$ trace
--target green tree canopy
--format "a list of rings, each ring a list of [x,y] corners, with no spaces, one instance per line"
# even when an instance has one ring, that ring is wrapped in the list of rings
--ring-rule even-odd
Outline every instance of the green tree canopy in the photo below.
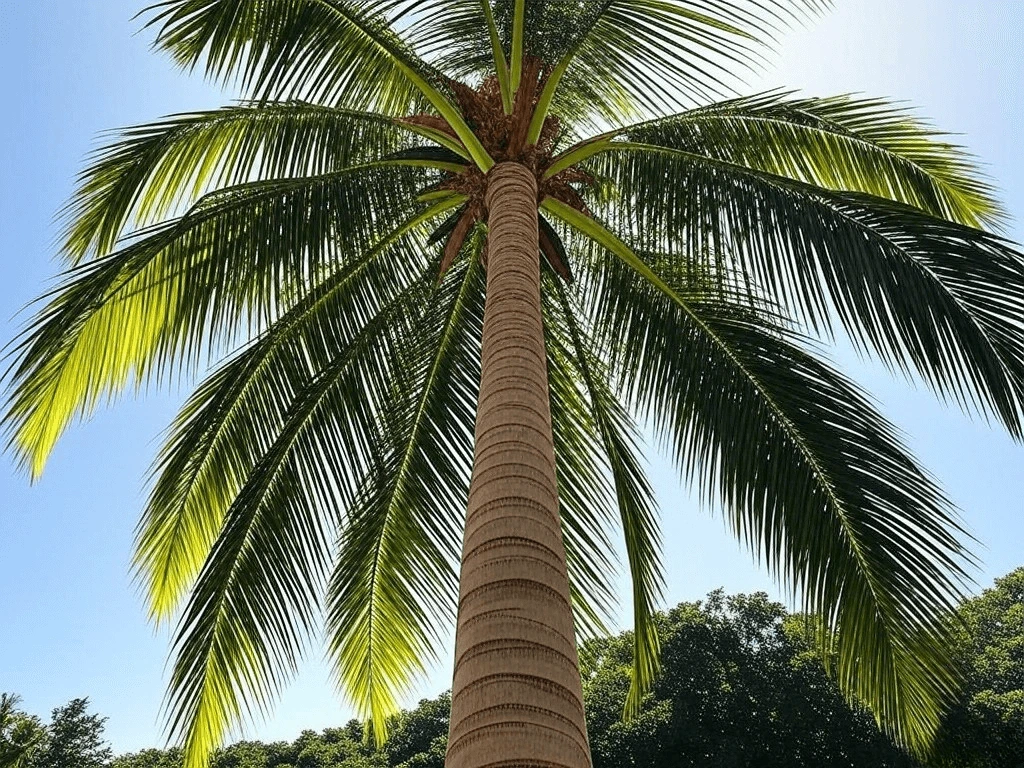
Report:
[[[1015,768],[1024,764],[1024,567],[996,580],[995,586],[965,604],[960,613],[966,623],[960,639],[958,657],[965,661],[967,682],[963,696],[944,722],[939,739],[939,750],[949,768]]]

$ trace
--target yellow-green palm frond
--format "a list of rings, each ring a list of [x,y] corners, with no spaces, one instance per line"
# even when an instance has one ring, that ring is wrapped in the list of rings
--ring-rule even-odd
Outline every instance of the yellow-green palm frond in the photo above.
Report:
[[[168,378],[182,366],[191,370],[202,358],[204,350],[222,349],[240,334],[266,327],[296,295],[308,290],[319,272],[341,259],[353,245],[357,254],[371,245],[381,226],[396,222],[416,205],[414,195],[425,176],[418,169],[358,167],[315,178],[278,180],[240,185],[204,196],[183,218],[154,228],[117,252],[72,270],[21,339],[11,376],[14,383],[7,418],[16,452],[34,477],[38,476],[54,443],[70,422],[92,412],[100,401],[131,385]]]
[[[1005,216],[989,185],[979,176],[971,156],[908,111],[885,100],[842,96],[827,98],[799,98],[784,92],[772,92],[718,103],[625,129],[621,135],[628,140],[701,155],[720,161],[800,181],[834,191],[859,192],[916,207],[932,215],[975,228],[999,225]]]
[[[139,227],[151,226],[193,205],[203,195],[228,187],[250,182],[321,176],[381,158],[410,146],[410,135],[395,122],[380,115],[299,102],[250,102],[210,111],[171,116],[159,122],[132,127],[117,133],[117,139],[97,152],[79,178],[78,189],[64,213],[69,222],[63,251],[72,264],[90,256],[105,256],[113,250],[120,239]]]
[[[450,203],[434,205],[413,216],[359,257],[339,265],[266,331],[201,385],[179,413],[154,469],[155,483],[137,533],[135,564],[146,592],[151,615],[159,622],[171,617],[194,582],[223,523],[228,508],[272,439],[270,430],[279,429],[285,418],[284,406],[292,395],[298,379],[309,375],[310,365],[326,366],[332,351],[350,344],[366,323],[411,284],[422,265],[423,227],[445,211]]]
[[[187,768],[202,768],[229,728],[246,715],[265,714],[295,666],[317,625],[335,548],[333,533],[345,511],[346,502],[356,497],[364,474],[381,460],[382,426],[378,418],[400,372],[401,340],[416,332],[414,321],[433,283],[433,269],[427,270],[365,322],[349,343],[331,334],[330,320],[320,328],[327,334],[315,339],[322,353],[309,355],[301,337],[292,340],[303,363],[287,372],[285,390],[265,393],[281,417],[269,425],[250,419],[246,447],[255,437],[257,460],[232,498],[179,622],[168,702],[171,731],[183,741]]]
[[[344,522],[328,596],[329,645],[339,687],[372,725],[378,744],[386,738],[387,724],[413,680],[436,655],[438,645],[453,621],[458,588],[457,569],[465,504],[473,455],[472,424],[479,378],[479,340],[483,321],[482,270],[475,256],[449,272],[417,315],[416,332],[405,339],[400,349],[402,369],[381,416],[384,426],[380,460],[367,474]],[[480,248],[478,237],[467,251]]]

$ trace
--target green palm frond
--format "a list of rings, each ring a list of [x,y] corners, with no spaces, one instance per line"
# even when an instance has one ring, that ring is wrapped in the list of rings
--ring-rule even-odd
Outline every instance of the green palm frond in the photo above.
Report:
[[[153,618],[160,622],[172,616],[206,559],[230,505],[285,421],[285,408],[299,383],[310,376],[312,368],[325,368],[337,349],[345,349],[372,318],[408,288],[427,265],[421,255],[426,223],[443,213],[451,203],[440,203],[415,215],[359,258],[339,267],[292,307],[280,320],[205,381],[181,410],[154,468],[155,483],[138,528],[135,563]],[[350,504],[353,496],[342,493],[346,487],[355,487],[363,471],[354,463],[338,470],[346,480],[339,488],[341,503]]]
[[[550,102],[557,114],[566,108],[575,113],[580,109],[574,102],[581,98],[591,99],[603,118],[614,123],[629,117],[631,112],[622,110],[623,100],[649,114],[661,114],[669,104],[693,104],[734,90],[737,72],[759,64],[765,46],[782,27],[816,12],[830,4],[823,0],[777,0],[743,5],[715,0],[594,0],[579,15],[579,21],[567,35],[562,19],[552,18],[554,45],[548,60],[556,63],[542,98],[542,113]],[[532,135],[539,134],[539,122]]]
[[[442,73],[418,57],[394,29],[380,7],[357,0],[166,0],[151,7],[150,26],[158,26],[157,46],[168,50],[180,65],[191,68],[204,61],[208,76],[238,78],[245,92],[260,99],[289,100],[296,99],[360,110],[371,110],[384,115],[404,115],[431,105],[449,124],[484,171],[493,163],[444,91],[448,81]]]
[[[172,116],[156,123],[131,127],[120,132],[117,140],[95,153],[88,168],[79,177],[78,188],[65,213],[70,223],[65,239],[65,253],[73,263],[91,255],[108,255],[129,226],[151,226],[211,191],[248,182],[323,175],[384,157],[411,145],[409,132],[393,121],[378,114],[339,109],[301,102],[260,103],[252,102],[210,111]]]
[[[168,377],[176,362],[194,368],[205,349],[224,348],[239,333],[258,330],[269,322],[327,266],[345,258],[348,247],[359,253],[372,245],[380,227],[396,226],[415,205],[414,194],[425,175],[417,169],[361,166],[321,177],[254,183],[219,191],[201,199],[184,217],[155,228],[114,254],[73,269],[21,339],[11,377],[14,384],[7,419],[18,454],[34,476],[38,476],[51,448],[69,422],[92,412],[101,399],[114,395],[132,383]]]
[[[826,0],[779,0],[745,5],[714,0],[602,0],[543,2],[527,0],[524,5],[524,54],[543,60],[551,73],[539,112],[541,120],[551,104],[558,115],[587,123],[597,117],[617,124],[635,114],[637,109],[660,115],[668,99],[683,105],[731,90],[735,82],[735,70],[755,65],[759,52],[782,28],[830,5]],[[423,42],[426,55],[435,54],[439,68],[457,77],[493,71],[493,55],[489,40],[480,34],[486,23],[478,0],[436,0],[428,3],[409,3],[418,9],[426,7],[424,23],[418,26],[411,40]],[[497,36],[506,55],[511,53],[515,0],[499,0],[492,4]]]
[[[164,0],[147,9],[148,25],[157,28],[156,45],[170,52],[182,67],[202,66],[210,78],[238,80],[246,93],[274,98],[299,99],[355,109],[371,109],[382,114],[402,115],[424,98],[409,73],[440,83],[441,76],[415,54],[387,24],[387,19],[368,4],[346,0]]]
[[[899,740],[923,752],[936,729],[943,706],[960,684],[949,656],[949,619],[966,579],[967,557],[959,540],[963,533],[948,501],[907,453],[893,429],[851,382],[805,351],[791,333],[750,312],[746,306],[685,294],[669,285],[620,240],[596,224],[585,225],[563,210],[563,217],[602,247],[595,252],[594,323],[606,339],[618,339],[613,367],[638,410],[652,415],[654,428],[664,436],[684,477],[699,488],[706,501],[721,505],[734,529],[780,579],[802,593],[807,609],[821,613],[832,636],[839,682],[849,696],[868,703],[879,719]]]
[[[414,333],[397,346],[402,365],[383,417],[382,455],[370,471],[347,513],[328,595],[330,647],[339,686],[363,716],[371,720],[378,744],[386,739],[388,722],[413,679],[436,654],[436,649],[454,614],[458,585],[456,568],[473,452],[472,428],[479,378],[479,342],[483,319],[483,281],[479,262],[474,258],[450,273],[417,313]]]
[[[723,258],[758,285],[766,296],[816,330],[828,330],[836,318],[859,347],[874,350],[889,366],[916,372],[936,391],[964,407],[994,414],[1016,437],[1021,437],[1024,396],[1024,345],[1017,320],[1024,312],[1024,257],[999,236],[935,217],[909,206],[860,193],[835,192],[792,179],[693,153],[647,145],[613,145],[591,162],[621,190],[620,206],[603,208],[645,248],[660,247],[701,258]]]
[[[381,458],[379,414],[394,382],[399,339],[414,332],[413,321],[434,279],[430,269],[395,300],[375,315],[347,347],[335,350],[325,366],[305,378],[293,377],[294,396],[286,403],[283,423],[234,497],[179,623],[168,701],[171,733],[183,739],[187,768],[202,768],[228,729],[248,713],[265,712],[296,665],[316,623],[334,548],[331,532],[343,513],[336,490],[354,463],[372,465]]]
[[[629,564],[632,589],[634,648],[631,687],[626,703],[626,715],[632,717],[638,713],[643,696],[651,689],[660,668],[659,651],[660,646],[654,616],[663,588],[660,539],[656,503],[639,454],[639,433],[628,412],[615,396],[602,359],[577,317],[578,311],[560,283],[550,287],[556,299],[560,322],[548,322],[548,334],[559,334],[565,347],[566,362],[585,389],[584,414],[593,421],[600,443],[590,450],[604,454],[612,479]]]
[[[931,214],[972,227],[999,225],[1005,216],[989,185],[978,176],[972,158],[908,111],[885,100],[843,96],[828,98],[796,98],[785,92],[772,92],[723,102],[625,129],[621,135],[630,141],[661,146],[695,154],[838,191],[860,192],[910,205]]]
[[[564,343],[564,333],[557,329],[563,324],[550,306],[545,306],[545,318],[548,376],[560,514],[568,564],[571,596],[575,613],[578,641],[607,635],[607,623],[612,619],[616,600],[615,578],[618,572],[616,557],[608,534],[614,508],[613,488],[609,484],[607,463],[603,459],[599,432],[589,411],[586,394],[571,364],[571,351]],[[557,278],[549,272],[544,281],[549,291]]]

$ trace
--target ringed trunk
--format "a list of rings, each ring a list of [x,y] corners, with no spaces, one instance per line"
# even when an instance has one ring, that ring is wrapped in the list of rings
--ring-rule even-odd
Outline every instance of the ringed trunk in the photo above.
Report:
[[[582,690],[559,511],[541,308],[537,184],[533,173],[520,163],[497,164],[488,175],[486,196],[489,232],[486,301],[482,343],[482,373],[475,433],[475,450],[462,559],[450,728],[446,768],[591,768],[582,697]]]

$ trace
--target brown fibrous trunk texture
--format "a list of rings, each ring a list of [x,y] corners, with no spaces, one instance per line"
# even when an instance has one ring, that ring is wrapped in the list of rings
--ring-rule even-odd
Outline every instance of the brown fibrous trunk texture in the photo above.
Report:
[[[582,697],[582,690],[559,512],[540,293],[537,186],[534,174],[524,165],[508,162],[496,165],[488,175],[487,192],[489,252],[474,465],[470,487],[462,561],[450,727],[446,768],[591,768]]]

